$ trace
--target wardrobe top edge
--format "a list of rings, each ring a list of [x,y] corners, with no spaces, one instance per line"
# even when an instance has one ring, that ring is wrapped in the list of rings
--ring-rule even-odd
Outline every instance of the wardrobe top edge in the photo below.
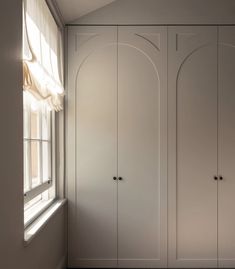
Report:
[[[235,23],[231,24],[66,24],[65,26],[69,27],[72,26],[111,26],[111,27],[115,26],[119,27],[118,26],[122,27],[120,26],[235,26]]]

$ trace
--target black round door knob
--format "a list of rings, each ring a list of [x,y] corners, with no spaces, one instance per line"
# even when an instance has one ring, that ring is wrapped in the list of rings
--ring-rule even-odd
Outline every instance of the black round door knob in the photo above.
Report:
[[[123,180],[123,178],[122,177],[118,177],[118,180]]]
[[[117,180],[117,177],[113,177],[113,180]]]
[[[220,178],[218,179],[223,180],[223,177],[221,176],[218,177]]]
[[[216,176],[214,176],[214,180],[218,180],[218,177]]]

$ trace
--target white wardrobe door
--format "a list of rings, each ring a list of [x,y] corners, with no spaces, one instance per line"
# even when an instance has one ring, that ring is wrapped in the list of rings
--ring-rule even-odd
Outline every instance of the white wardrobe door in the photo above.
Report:
[[[169,136],[169,190],[168,194],[169,200],[169,267],[216,267],[217,263],[217,181],[212,178],[217,174],[217,27],[210,27],[184,26],[182,27],[169,27],[169,46],[168,63],[169,77],[169,126],[168,130]]]
[[[166,38],[167,32],[166,27],[118,27],[118,131],[118,173],[122,180],[118,180],[118,267],[140,267],[144,268],[153,267],[166,267],[167,255],[167,224],[166,215],[167,179],[166,175],[167,151],[166,147],[167,139],[167,96],[166,79],[167,47]]]
[[[229,26],[227,27],[219,27],[219,108],[219,174],[224,178],[219,183],[218,199],[219,203],[218,214],[218,247],[219,265],[222,267],[235,267],[235,26]]]
[[[112,179],[117,173],[117,27],[76,27],[69,27],[68,66],[68,118],[68,178],[69,220],[69,267],[111,267],[117,265],[117,181]]]

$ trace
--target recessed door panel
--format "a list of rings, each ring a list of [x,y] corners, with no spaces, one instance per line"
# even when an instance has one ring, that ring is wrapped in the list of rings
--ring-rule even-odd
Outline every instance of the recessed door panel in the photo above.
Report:
[[[169,210],[168,214],[169,232],[169,267],[216,267],[217,263],[217,181],[212,178],[217,174],[217,27],[193,27],[169,27],[169,34],[168,75],[169,99],[169,150],[168,155],[169,175]]]
[[[219,181],[218,198],[218,249],[219,267],[235,267],[235,186],[235,74],[234,76],[235,68],[235,26],[229,26],[227,27],[219,27],[219,75],[218,79],[219,85],[219,150],[219,175],[223,177],[223,179]]]
[[[69,126],[68,141],[68,168],[69,230],[69,267],[110,267],[117,265],[117,183],[112,179],[117,173],[117,27],[70,27],[69,32],[69,50],[68,111]]]
[[[118,34],[118,173],[122,180],[118,180],[118,267],[165,267],[167,254],[167,229],[166,209],[167,186],[166,168],[167,156],[167,112],[166,62],[167,56],[166,27],[119,27]]]

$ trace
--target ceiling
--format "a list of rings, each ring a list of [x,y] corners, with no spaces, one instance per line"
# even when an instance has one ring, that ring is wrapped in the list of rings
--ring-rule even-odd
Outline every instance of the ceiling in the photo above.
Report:
[[[111,3],[115,1],[116,0],[55,0],[57,3],[58,7],[65,22],[66,23],[71,22],[93,11]]]

